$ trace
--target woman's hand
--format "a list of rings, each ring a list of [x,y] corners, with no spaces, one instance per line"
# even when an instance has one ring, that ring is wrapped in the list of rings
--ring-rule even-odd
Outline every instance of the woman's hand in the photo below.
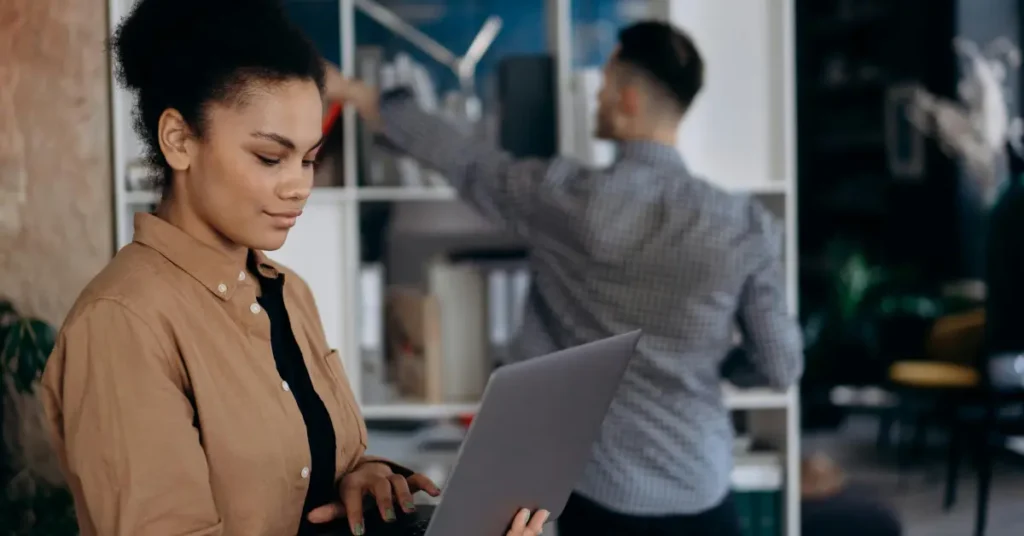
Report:
[[[523,509],[518,512],[513,521],[510,529],[505,536],[536,536],[541,534],[543,525],[545,524],[549,516],[548,512],[544,510],[535,511],[532,515],[528,509]]]
[[[363,522],[363,499],[366,494],[371,494],[375,498],[382,520],[391,521],[396,519],[394,507],[396,501],[404,512],[409,513],[415,510],[413,494],[419,491],[423,491],[434,497],[440,496],[440,490],[430,479],[421,474],[414,474],[407,478],[394,473],[387,464],[379,462],[365,462],[343,477],[339,485],[340,503],[329,504],[315,509],[309,513],[308,518],[312,523],[325,523],[343,516],[347,518],[352,534],[359,536],[365,534],[365,526]]]

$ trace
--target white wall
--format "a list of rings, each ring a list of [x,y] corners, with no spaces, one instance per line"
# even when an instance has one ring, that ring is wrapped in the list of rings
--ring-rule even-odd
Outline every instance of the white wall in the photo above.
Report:
[[[679,146],[692,171],[726,187],[741,189],[760,186],[767,181],[783,181],[794,173],[786,145],[786,105],[783,83],[786,67],[782,54],[786,11],[782,0],[654,0],[652,4],[652,16],[672,22],[692,37],[705,62],[705,86],[682,125]]]

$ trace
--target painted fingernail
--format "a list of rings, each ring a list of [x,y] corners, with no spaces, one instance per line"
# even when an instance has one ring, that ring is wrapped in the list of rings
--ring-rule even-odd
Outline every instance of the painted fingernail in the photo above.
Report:
[[[393,508],[389,508],[385,510],[385,520],[388,521],[394,521],[396,517],[395,513]]]
[[[413,502],[406,502],[402,504],[407,511],[414,511],[416,508]]]
[[[364,525],[361,523],[357,523],[354,528],[354,536],[363,536],[365,533]]]

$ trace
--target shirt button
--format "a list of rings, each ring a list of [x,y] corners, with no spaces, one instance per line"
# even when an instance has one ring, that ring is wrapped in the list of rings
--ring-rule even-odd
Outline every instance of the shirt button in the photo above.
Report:
[[[301,474],[301,478],[305,479],[309,477],[310,471],[309,467],[303,467],[300,473]]]
[[[219,293],[224,294],[227,290],[227,286],[222,283],[218,285],[217,289]]]
[[[281,386],[283,390],[283,391],[288,392],[290,391],[290,387],[287,381],[282,381]]]
[[[244,271],[241,271],[238,275],[238,281],[244,281],[246,277],[246,276]]]
[[[250,305],[250,311],[254,314],[259,314],[261,310],[261,308],[258,303],[254,303]]]

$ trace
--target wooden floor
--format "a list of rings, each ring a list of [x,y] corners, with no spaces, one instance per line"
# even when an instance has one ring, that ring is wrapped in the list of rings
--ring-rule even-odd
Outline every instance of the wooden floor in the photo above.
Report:
[[[803,444],[805,454],[814,451],[826,452],[846,470],[853,484],[891,505],[899,512],[905,528],[904,536],[973,536],[976,488],[974,471],[966,462],[962,471],[957,503],[951,512],[945,513],[941,508],[944,489],[945,470],[943,446],[936,437],[935,444],[918,461],[919,465],[907,471],[904,486],[900,487],[896,467],[891,455],[878,452],[875,448],[876,419],[868,417],[858,417],[849,421],[839,432],[805,437]],[[985,536],[1024,536],[1024,461],[1007,458],[996,463],[991,491],[988,530]]]

